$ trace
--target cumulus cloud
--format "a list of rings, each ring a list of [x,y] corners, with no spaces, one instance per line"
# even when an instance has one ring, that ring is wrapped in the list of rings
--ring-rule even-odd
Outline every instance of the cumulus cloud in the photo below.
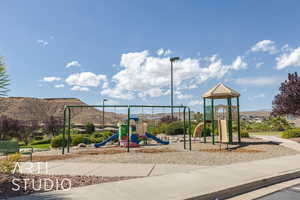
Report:
[[[73,67],[79,67],[82,65],[78,62],[80,61],[70,61],[72,62],[68,62],[66,65],[66,68]]]
[[[175,91],[175,92],[177,99],[189,99],[193,98],[193,95],[185,94],[184,94],[180,91]]]
[[[162,48],[161,48],[157,50],[157,55],[160,56],[166,56],[172,54],[172,51],[170,49],[166,49],[166,50]]]
[[[89,91],[89,88],[85,87],[77,86],[78,85],[74,86],[71,88],[71,90],[76,91],[81,91],[85,92]]]
[[[195,107],[193,106],[198,106],[203,104],[203,101],[201,100],[191,100],[189,103],[190,106]]]
[[[119,72],[112,77],[113,86],[103,90],[101,94],[114,98],[131,99],[137,96],[141,97],[146,96],[154,97],[168,94],[168,91],[170,83],[170,63],[169,58],[151,56],[147,50],[140,52],[134,52],[122,54],[120,63],[121,69]],[[232,70],[238,70],[247,68],[247,63],[239,56],[230,64],[224,64],[221,58],[215,56],[207,63],[203,64],[200,59],[187,58],[177,61],[174,65],[174,87],[193,88],[207,80],[213,78],[219,79]]]
[[[59,77],[51,76],[49,77],[44,77],[42,80],[42,81],[47,82],[61,81],[60,80],[62,79]]]
[[[55,85],[55,88],[64,88],[64,84],[57,84],[59,85]]]
[[[100,85],[101,81],[106,82],[107,80],[106,75],[101,74],[97,75],[91,72],[83,72],[79,73],[72,74],[68,77],[66,78],[65,82],[69,85],[73,85],[87,87],[97,87]]]
[[[276,60],[277,61],[276,68],[280,70],[290,66],[299,67],[300,67],[300,47],[297,48],[287,53],[284,53],[284,54],[277,57]]]
[[[260,86],[271,85],[276,84],[280,82],[280,78],[276,77],[248,77],[246,78],[239,78],[235,80],[236,84],[243,85]]]
[[[273,54],[277,52],[277,49],[274,41],[268,40],[263,40],[258,42],[253,46],[251,47],[251,51],[254,52],[267,52],[271,54]]]
[[[256,64],[256,68],[260,68],[264,63],[265,62],[260,62]]]
[[[265,98],[265,94],[263,93],[260,94],[249,97],[248,96],[248,100],[252,101],[253,100],[263,98]]]
[[[48,45],[48,42],[44,40],[39,39],[38,41],[37,39],[37,43],[43,46],[44,47]]]

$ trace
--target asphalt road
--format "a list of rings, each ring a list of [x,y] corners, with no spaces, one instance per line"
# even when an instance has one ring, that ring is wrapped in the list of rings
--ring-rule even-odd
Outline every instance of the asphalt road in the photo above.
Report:
[[[300,199],[300,184],[293,186],[270,194],[259,198],[256,200],[295,200]]]

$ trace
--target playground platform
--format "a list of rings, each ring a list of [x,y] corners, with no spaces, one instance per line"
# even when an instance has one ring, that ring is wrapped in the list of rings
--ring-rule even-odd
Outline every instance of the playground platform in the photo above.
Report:
[[[117,182],[75,188],[69,191],[56,191],[12,198],[16,200],[25,199],[33,200],[38,199],[99,199],[99,198],[108,200],[112,199],[135,200],[146,199],[144,200],[161,199],[169,200],[196,199],[223,199],[230,196],[249,191],[267,185],[300,177],[300,155],[293,155],[268,159],[220,166],[206,167],[186,172],[175,173],[158,176],[147,177]]]

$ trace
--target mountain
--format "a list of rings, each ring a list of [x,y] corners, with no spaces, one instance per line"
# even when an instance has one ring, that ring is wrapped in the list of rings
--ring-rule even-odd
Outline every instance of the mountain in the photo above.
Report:
[[[47,120],[51,116],[63,118],[63,112],[65,105],[88,105],[76,98],[39,98],[17,97],[9,97],[7,98],[0,98],[0,115],[24,121],[31,120],[37,120],[41,122]],[[71,108],[71,114],[72,123],[79,124],[84,124],[90,122],[97,124],[102,124],[102,111],[95,108]],[[110,123],[121,119],[126,115],[119,115],[112,112],[105,112],[105,121]]]
[[[269,117],[271,113],[271,110],[259,110],[255,111],[243,111],[240,113],[241,115],[249,117],[249,116],[262,117]]]

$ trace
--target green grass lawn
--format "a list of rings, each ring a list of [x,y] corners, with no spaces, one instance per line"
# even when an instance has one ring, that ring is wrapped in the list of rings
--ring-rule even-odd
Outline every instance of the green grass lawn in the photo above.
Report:
[[[24,148],[31,147],[37,149],[50,149],[51,145],[50,147],[50,144],[39,144],[37,145],[26,145],[28,146],[24,145],[20,146],[20,148]]]
[[[279,135],[283,132],[281,131],[263,131],[261,132],[249,132],[250,135],[261,135],[276,136],[281,136]]]

